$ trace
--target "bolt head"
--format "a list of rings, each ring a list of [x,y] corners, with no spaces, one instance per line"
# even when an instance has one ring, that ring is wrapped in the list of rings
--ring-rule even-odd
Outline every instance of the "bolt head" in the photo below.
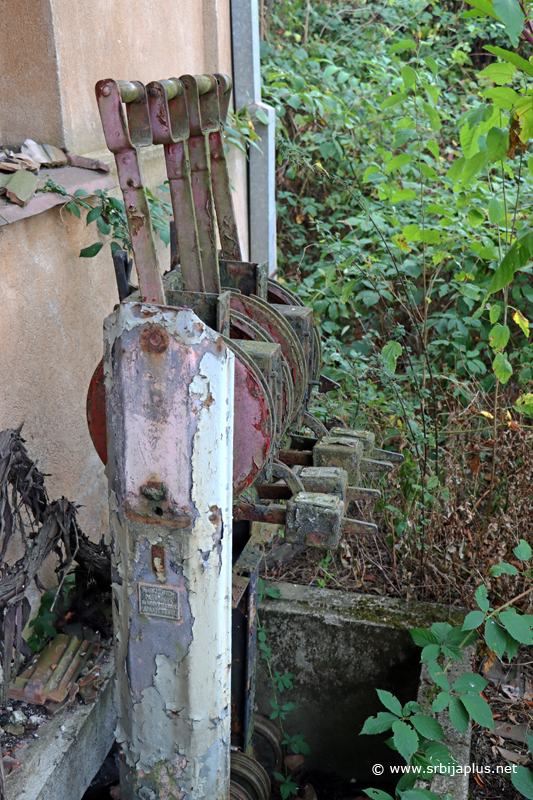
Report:
[[[101,92],[103,96],[107,96],[106,97],[110,95],[110,89],[108,86],[104,86],[106,87],[103,87],[102,92]]]

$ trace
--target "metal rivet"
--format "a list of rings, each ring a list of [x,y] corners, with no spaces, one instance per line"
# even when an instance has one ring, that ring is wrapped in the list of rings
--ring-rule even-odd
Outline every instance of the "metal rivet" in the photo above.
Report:
[[[106,97],[110,95],[110,89],[108,86],[104,86],[106,87],[103,87],[101,94]]]

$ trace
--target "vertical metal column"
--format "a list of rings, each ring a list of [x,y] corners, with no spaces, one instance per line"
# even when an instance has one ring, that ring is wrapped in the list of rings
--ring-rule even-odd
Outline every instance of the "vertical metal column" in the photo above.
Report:
[[[231,521],[234,358],[218,334],[205,326],[191,310],[136,303],[120,305],[105,323],[105,376],[108,432],[108,470],[113,556],[113,602],[118,708],[117,739],[121,747],[121,783],[123,800],[227,800],[229,793],[230,712]]]

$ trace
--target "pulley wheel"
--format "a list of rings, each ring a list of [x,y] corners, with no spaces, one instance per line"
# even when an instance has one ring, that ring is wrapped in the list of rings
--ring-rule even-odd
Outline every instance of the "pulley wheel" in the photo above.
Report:
[[[269,303],[291,305],[301,306],[305,305],[296,293],[274,280],[268,279],[267,298]],[[322,357],[322,348],[320,335],[317,327],[315,323],[312,333],[312,355],[310,369],[311,375],[311,379],[318,381],[320,377],[323,362]]]
[[[252,800],[251,795],[242,787],[238,784],[231,780],[230,785],[230,800]]]
[[[239,341],[221,337],[235,355],[234,406],[233,480],[233,491],[235,496],[251,485],[266,463],[274,446],[277,424],[275,405],[268,385],[260,371],[248,354],[239,345]]]
[[[300,306],[305,305],[295,292],[292,291],[285,286],[274,280],[268,278],[267,289],[267,299],[269,303]]]
[[[245,352],[239,351],[232,341],[223,337],[226,343],[237,356],[235,360],[234,409],[233,487],[235,496],[252,483],[267,461],[275,438],[276,428],[275,407],[267,384],[257,367]],[[103,369],[103,360],[98,365],[91,379],[87,400],[87,418],[90,434],[96,450],[103,463],[107,464],[106,402]]]
[[[265,770],[253,757],[241,752],[231,753],[230,768],[231,781],[236,783],[242,787],[250,796],[252,800],[270,800],[271,787],[269,778]]]
[[[104,379],[104,365],[102,359],[98,364],[91,379],[88,392],[86,406],[86,412],[89,431],[94,446],[101,461],[105,464],[107,463],[107,438],[106,415],[106,401]]]
[[[233,340],[245,340],[276,343],[273,337],[252,319],[236,311],[230,310],[230,335]],[[284,356],[282,362],[283,402],[281,434],[283,434],[288,426],[290,421],[290,412],[294,404],[294,385],[289,367]]]
[[[261,714],[254,714],[254,732],[252,742],[253,751],[255,759],[263,766],[268,775],[278,772],[282,769],[283,761],[283,753],[281,744],[283,736],[279,726],[267,717]]]
[[[231,309],[251,318],[272,336],[274,340],[280,344],[282,352],[289,365],[294,384],[294,407],[290,417],[291,422],[299,412],[304,400],[308,382],[307,367],[303,349],[296,335],[289,324],[271,305],[255,296],[248,297],[232,292],[230,302]]]

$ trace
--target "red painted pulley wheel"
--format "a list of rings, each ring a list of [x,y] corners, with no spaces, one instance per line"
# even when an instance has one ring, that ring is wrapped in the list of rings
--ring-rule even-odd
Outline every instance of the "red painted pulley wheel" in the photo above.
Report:
[[[233,486],[234,494],[238,495],[243,489],[250,485],[266,463],[273,443],[276,429],[275,409],[268,388],[261,374],[251,361],[247,361],[243,354],[238,353],[235,358],[234,411]],[[103,464],[107,463],[106,403],[104,379],[103,361],[100,361],[91,379],[87,399],[87,418],[89,430],[95,448]],[[231,347],[231,342],[226,340],[227,344]]]

